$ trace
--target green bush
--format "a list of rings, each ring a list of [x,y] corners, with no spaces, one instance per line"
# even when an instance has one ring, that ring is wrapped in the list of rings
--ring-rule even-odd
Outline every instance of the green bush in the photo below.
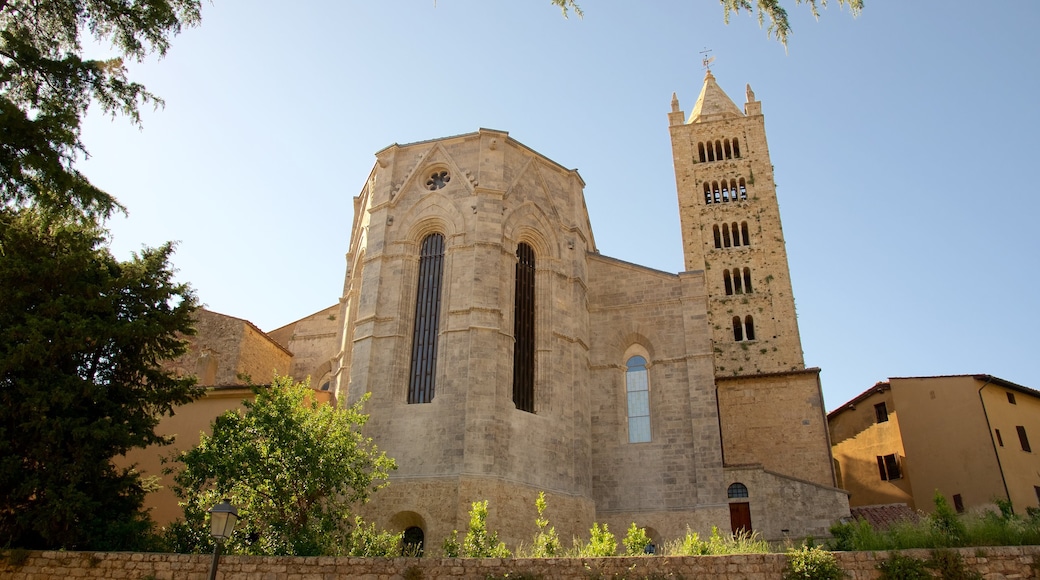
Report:
[[[956,547],[966,545],[967,535],[966,526],[954,509],[950,506],[945,497],[940,491],[936,489],[934,497],[935,510],[930,517],[930,521],[937,547]]]
[[[722,537],[717,527],[713,526],[711,534],[708,540],[703,540],[687,526],[686,534],[681,538],[666,544],[663,552],[668,555],[686,556],[767,553],[772,551],[768,543],[760,538],[756,533],[743,531],[725,538]]]
[[[511,555],[504,543],[499,541],[497,532],[489,532],[486,523],[488,501],[479,502],[473,502],[469,514],[470,518],[468,531],[462,542],[458,555],[470,558],[486,558],[490,557],[505,558]],[[457,543],[457,532],[452,537]],[[447,540],[445,550],[447,554]]]
[[[537,515],[536,522],[538,529],[533,541],[531,556],[537,558],[554,557],[560,555],[561,549],[561,544],[554,527],[549,527],[549,520],[544,515],[547,505],[544,492],[540,492],[536,502]]]
[[[819,547],[802,546],[800,550],[793,550],[789,552],[788,563],[783,575],[784,580],[840,580],[845,577],[845,573],[841,568],[833,555]]]
[[[377,531],[374,522],[366,525],[360,516],[355,516],[354,525],[349,535],[349,546],[348,555],[355,557],[396,557],[401,555],[401,545],[403,537],[403,532],[395,533],[384,531]]]
[[[625,538],[621,541],[625,547],[625,556],[638,556],[646,554],[646,548],[652,543],[644,528],[640,528],[633,522],[628,529]]]
[[[982,574],[974,570],[970,570],[966,568],[962,556],[957,552],[947,549],[938,549],[932,551],[931,556],[927,562],[927,566],[937,571],[942,580],[982,580]]]
[[[877,564],[876,567],[880,572],[880,580],[928,580],[932,578],[932,574],[928,570],[926,562],[915,558],[897,553],[891,553],[889,557]]]
[[[583,543],[581,539],[577,538],[573,539],[573,547],[570,553],[575,557],[607,557],[616,555],[617,543],[615,536],[609,530],[607,524],[600,525],[594,522],[590,532],[590,538],[588,543]]]

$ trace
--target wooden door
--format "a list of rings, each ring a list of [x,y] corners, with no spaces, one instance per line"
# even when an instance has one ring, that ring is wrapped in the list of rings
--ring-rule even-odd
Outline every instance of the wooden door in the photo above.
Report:
[[[736,534],[742,531],[745,533],[751,533],[752,531],[750,512],[750,504],[747,502],[729,503],[732,534]]]

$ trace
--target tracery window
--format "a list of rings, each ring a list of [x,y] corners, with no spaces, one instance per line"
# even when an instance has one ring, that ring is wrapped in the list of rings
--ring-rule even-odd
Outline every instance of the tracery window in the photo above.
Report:
[[[626,382],[629,442],[638,443],[651,441],[648,375],[646,359],[641,356],[633,356],[627,361]]]
[[[408,403],[429,403],[434,398],[437,348],[444,254],[444,235],[435,233],[425,237],[421,245],[416,301]]]
[[[517,250],[517,261],[515,273],[514,338],[513,400],[517,409],[534,413],[535,322],[535,255],[531,246],[525,243],[519,243]]]

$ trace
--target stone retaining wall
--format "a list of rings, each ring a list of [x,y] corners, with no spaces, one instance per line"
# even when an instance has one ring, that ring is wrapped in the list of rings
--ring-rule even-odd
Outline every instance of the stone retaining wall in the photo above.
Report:
[[[222,580],[334,580],[350,578],[367,580],[518,579],[565,580],[569,579],[606,580],[670,579],[689,580],[708,578],[720,580],[780,580],[787,558],[782,553],[736,556],[603,558],[501,559],[398,558],[394,559],[314,557],[307,558],[226,556],[221,559],[217,577]],[[140,580],[206,580],[212,556],[171,554],[70,552],[30,552],[6,551],[0,566],[0,580],[69,580],[85,578]],[[982,573],[986,580],[1039,578],[1040,546],[972,548],[959,550],[967,566]],[[874,565],[888,555],[883,552],[837,552],[836,557],[850,580],[872,580],[879,577]],[[923,560],[929,556],[929,550],[910,550],[903,553]]]

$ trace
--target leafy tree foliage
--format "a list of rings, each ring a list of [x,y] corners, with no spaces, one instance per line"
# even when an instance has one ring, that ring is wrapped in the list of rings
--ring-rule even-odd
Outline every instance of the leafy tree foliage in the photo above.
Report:
[[[198,303],[187,285],[175,283],[169,263],[172,245],[145,250],[124,263],[112,257],[100,228],[28,209],[16,210],[0,208],[0,536],[6,544],[28,548],[127,549],[137,546],[151,522],[140,511],[145,491],[139,474],[130,469],[117,469],[110,460],[133,448],[168,442],[153,432],[160,418],[199,394],[192,379],[176,378],[160,364],[185,352],[185,344],[177,333],[192,333],[192,315]]]
[[[745,10],[750,13],[757,12],[758,21],[760,26],[765,25],[765,20],[768,16],[769,21],[767,32],[772,36],[785,45],[791,30],[787,12],[779,0],[723,0],[719,0],[723,8],[724,22],[728,24],[731,14]],[[573,10],[580,18],[584,15],[576,0],[551,0],[554,5],[560,7],[565,17]],[[819,8],[827,6],[827,0],[795,0],[795,4],[807,4],[815,17],[819,19]],[[839,5],[848,6],[853,16],[857,16],[863,8],[863,0],[837,0]]]
[[[150,53],[166,54],[170,38],[187,26],[195,26],[200,20],[200,0],[0,0],[0,206],[36,205],[49,210],[70,211],[93,218],[104,217],[121,208],[113,197],[91,184],[73,165],[78,156],[87,154],[80,137],[80,122],[92,102],[108,114],[123,114],[139,125],[139,105],[162,103],[142,85],[128,80],[122,57],[140,60]],[[100,45],[111,45],[119,56],[99,61],[82,57],[84,36]]]
[[[368,417],[362,413],[362,402],[345,409],[317,403],[307,385],[294,383],[289,377],[280,377],[269,386],[255,388],[256,400],[245,402],[246,412],[230,411],[214,420],[211,436],[204,436],[199,445],[175,458],[183,467],[175,476],[177,494],[183,501],[185,519],[169,529],[176,551],[208,551],[213,548],[206,527],[206,511],[224,497],[239,508],[240,520],[236,532],[226,545],[232,553],[275,555],[345,555],[351,553],[351,528],[362,524],[351,517],[351,504],[366,501],[371,493],[385,485],[390,471],[396,468],[395,463],[359,432]]]

